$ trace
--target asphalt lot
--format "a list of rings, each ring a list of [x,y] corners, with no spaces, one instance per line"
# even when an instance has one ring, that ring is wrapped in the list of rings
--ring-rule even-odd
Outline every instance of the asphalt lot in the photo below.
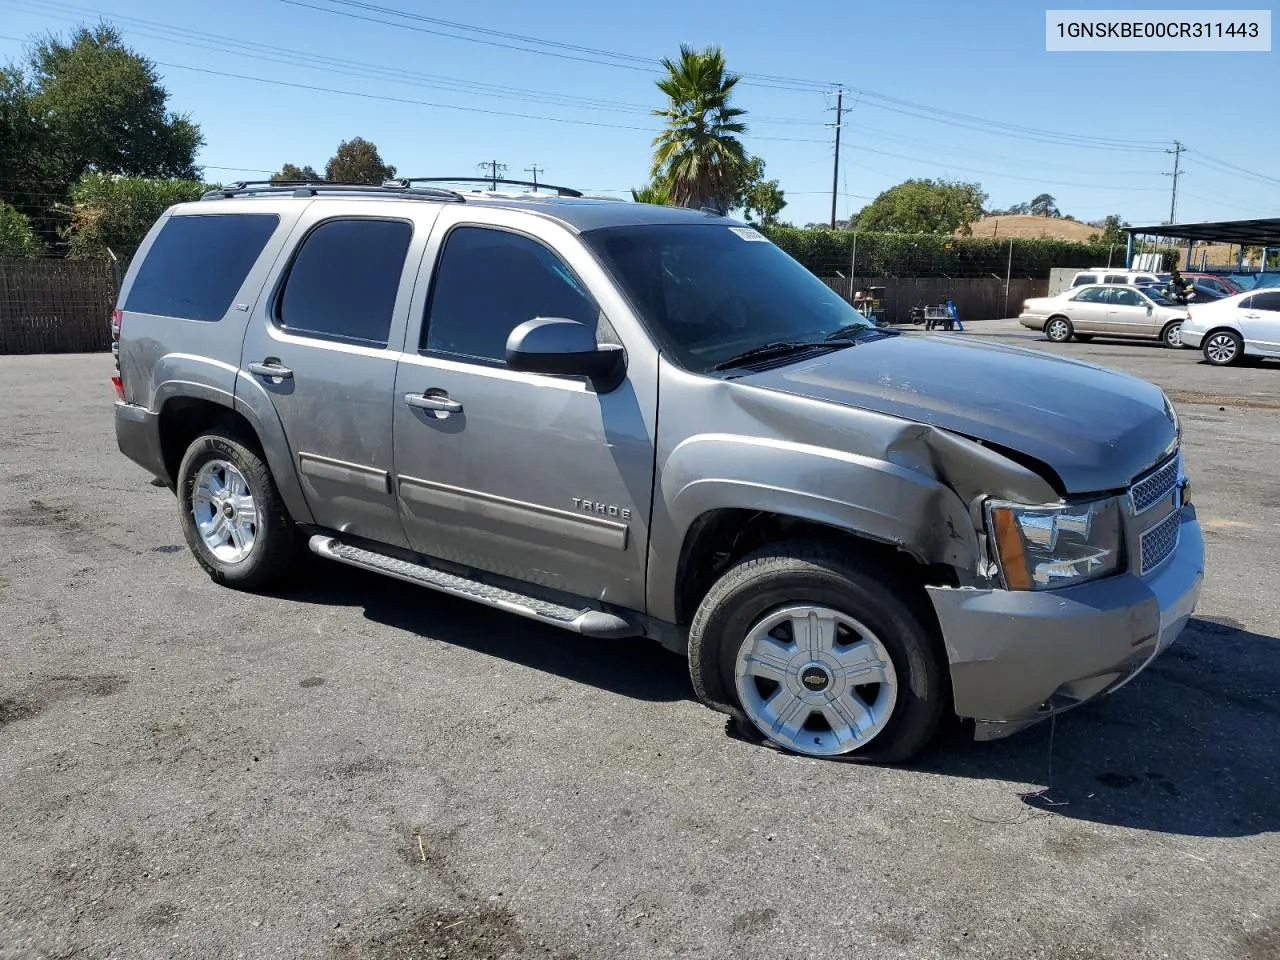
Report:
[[[1134,371],[1171,391],[1185,425],[1187,458],[1210,552],[1205,594],[1194,624],[1162,659],[1118,695],[1005,741],[975,745],[953,735],[911,768],[871,768],[785,756],[726,737],[723,719],[694,702],[683,661],[646,644],[587,641],[374,576],[320,566],[307,590],[268,598],[214,587],[182,547],[173,498],[115,451],[108,356],[0,357],[6,396],[0,427],[0,781],[0,958],[663,958],[1165,958],[1273,960],[1280,955],[1280,536],[1280,364],[1212,370],[1193,352],[1107,343],[1052,345],[1003,320],[969,330]],[[1019,796],[1048,786],[1047,803]]]

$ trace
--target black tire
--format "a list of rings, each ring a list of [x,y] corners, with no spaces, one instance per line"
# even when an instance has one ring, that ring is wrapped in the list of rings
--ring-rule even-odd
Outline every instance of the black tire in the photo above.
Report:
[[[1071,340],[1074,334],[1074,327],[1068,318],[1061,316],[1055,316],[1048,319],[1044,328],[1046,338],[1055,343],[1065,343]]]
[[[284,505],[269,468],[258,451],[254,442],[232,430],[199,436],[188,448],[178,469],[177,488],[180,521],[187,544],[198,562],[216,583],[247,591],[261,591],[288,583],[303,552],[301,535]],[[197,528],[192,505],[194,483],[200,467],[212,460],[223,460],[232,464],[245,477],[258,509],[259,521],[250,553],[243,559],[229,564],[216,556],[205,543]]]
[[[1166,325],[1161,334],[1161,339],[1165,346],[1171,349],[1181,349],[1181,329],[1184,321],[1179,320],[1175,320]]]
[[[1239,363],[1243,359],[1244,347],[1242,338],[1234,330],[1218,329],[1209,332],[1202,339],[1201,350],[1206,362],[1215,366],[1227,366]]]
[[[885,573],[882,564],[872,564],[833,546],[817,541],[794,541],[763,549],[734,564],[712,587],[695,612],[689,635],[689,670],[697,697],[706,705],[732,717],[738,733],[758,742],[765,739],[741,706],[734,681],[736,660],[750,628],[766,613],[788,603],[808,601],[823,604],[857,619],[877,635],[890,657],[898,678],[898,698],[887,724],[861,748],[839,755],[840,759],[884,763],[904,762],[919,753],[934,736],[949,699],[948,671],[932,613],[925,592],[903,579]]]
[[[1094,335],[1090,334],[1083,334],[1075,333],[1073,338],[1082,343],[1088,343],[1094,339]]]

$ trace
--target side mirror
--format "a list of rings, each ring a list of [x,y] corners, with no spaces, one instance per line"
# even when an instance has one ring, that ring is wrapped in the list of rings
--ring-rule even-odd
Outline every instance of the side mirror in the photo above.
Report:
[[[590,379],[598,392],[609,392],[620,384],[625,374],[624,352],[620,346],[598,346],[594,332],[580,322],[562,318],[533,318],[517,326],[509,335],[506,346],[506,363],[509,368],[516,371],[567,376],[584,376]]]

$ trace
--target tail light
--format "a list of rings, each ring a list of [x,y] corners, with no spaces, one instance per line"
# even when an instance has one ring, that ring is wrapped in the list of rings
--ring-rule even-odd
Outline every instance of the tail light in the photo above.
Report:
[[[117,398],[123,400],[125,395],[122,380],[120,364],[120,341],[123,319],[123,310],[117,309],[112,312],[110,325],[111,335],[111,348],[115,365],[115,374],[110,378]]]

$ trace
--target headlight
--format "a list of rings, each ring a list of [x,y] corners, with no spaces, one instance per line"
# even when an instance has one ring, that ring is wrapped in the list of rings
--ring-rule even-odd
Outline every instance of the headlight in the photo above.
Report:
[[[1116,571],[1121,564],[1121,515],[1116,497],[1084,504],[1037,507],[994,501],[987,504],[988,527],[1006,586],[1014,590],[1041,590],[1072,585],[1108,575]]]

